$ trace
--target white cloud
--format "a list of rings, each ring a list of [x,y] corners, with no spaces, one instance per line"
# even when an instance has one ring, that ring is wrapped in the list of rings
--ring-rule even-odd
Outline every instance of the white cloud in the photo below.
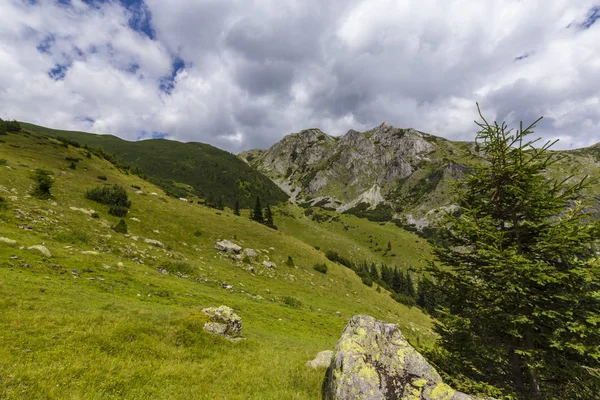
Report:
[[[70,7],[48,0],[30,2],[11,0],[0,3],[4,23],[0,26],[0,116],[25,120],[53,127],[111,133],[131,140],[161,132],[179,140],[207,142],[233,151],[270,145],[287,133],[317,126],[332,134],[342,134],[349,129],[365,130],[384,121],[454,139],[471,140],[475,131],[476,100],[490,119],[531,122],[541,115],[546,116],[536,132],[547,138],[561,137],[561,148],[589,145],[600,140],[600,22],[582,29],[594,1],[545,0],[472,2],[424,0],[418,3],[380,0],[342,2],[257,0],[252,2],[237,0],[146,0],[155,34],[152,38],[131,28],[130,19],[140,17],[113,0],[90,7],[80,0],[73,0]],[[186,64],[173,79],[170,94],[160,89],[170,77],[177,56]]]

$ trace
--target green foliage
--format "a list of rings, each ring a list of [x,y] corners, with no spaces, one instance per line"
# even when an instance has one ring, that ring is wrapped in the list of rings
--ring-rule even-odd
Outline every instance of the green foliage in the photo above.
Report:
[[[79,132],[54,130],[31,124],[22,123],[25,129],[35,132],[70,139],[76,142],[87,144],[94,154],[113,163],[121,170],[128,171],[152,182],[178,197],[188,197],[176,185],[176,181],[192,186],[193,194],[201,198],[207,198],[208,193],[212,193],[215,200],[221,198],[224,205],[233,208],[236,198],[242,208],[251,208],[256,197],[260,197],[264,205],[274,205],[281,201],[286,201],[288,197],[276,184],[233,154],[206,144],[198,143],[183,143],[175,141],[158,139],[129,142],[110,135],[101,135]]]
[[[5,159],[0,159],[0,166],[8,165],[7,164],[7,160]]]
[[[292,256],[288,255],[287,262],[286,260],[286,265],[290,267],[294,267],[295,265],[294,261],[293,260]]]
[[[407,306],[412,307],[416,305],[416,301],[414,297],[399,293],[392,293],[392,298],[396,301]]]
[[[0,196],[0,211],[4,210],[8,208],[8,202],[4,197]]]
[[[75,162],[72,161],[69,166],[70,169],[75,170],[76,170],[77,166]]]
[[[295,308],[301,308],[302,304],[301,300],[291,296],[283,296],[281,299],[282,303],[290,307]]]
[[[120,217],[125,217],[129,211],[128,207],[120,205],[111,205],[109,208],[108,213],[115,216]]]
[[[263,222],[264,224],[264,218],[263,211],[261,205],[259,196],[258,198],[257,196],[256,201],[254,208],[251,213],[251,219],[262,224]]]
[[[180,261],[176,261],[168,260],[161,263],[160,268],[165,270],[172,274],[177,274],[189,276],[195,274],[195,268],[187,262]]]
[[[97,186],[86,191],[85,196],[86,198],[97,202],[103,204],[111,206],[118,206],[128,208],[131,206],[131,202],[128,198],[125,188],[117,184],[110,186]]]
[[[323,274],[326,274],[328,270],[328,268],[326,264],[324,263],[318,263],[313,266],[313,269]]]
[[[234,215],[240,216],[240,209],[239,202],[240,201],[236,200],[234,206],[234,210],[233,208]]]
[[[31,194],[33,196],[39,199],[48,199],[52,197],[50,190],[55,182],[51,176],[53,172],[41,169],[36,169],[31,177],[35,182],[35,186]]]
[[[108,180],[106,179],[108,178],[104,175],[101,175],[97,176],[97,179],[104,181]]]
[[[14,132],[18,132],[22,129],[19,122],[15,120],[11,121],[5,121],[1,119],[0,120],[0,133],[11,132],[16,133]]]
[[[269,227],[273,229],[277,229],[277,228],[274,223],[273,219],[273,215],[270,206],[267,206],[264,211],[264,224]]]
[[[371,221],[382,222],[393,220],[392,219],[394,213],[392,208],[388,205],[382,203],[378,205],[373,209],[370,209],[370,204],[366,203],[360,203],[346,212],[344,212],[362,218],[366,218]]]
[[[112,229],[116,232],[125,234],[128,232],[128,228],[126,223],[124,219],[120,219],[118,223],[116,225],[112,226]]]
[[[600,367],[600,295],[600,265],[595,251],[600,231],[600,222],[592,220],[587,208],[581,201],[581,190],[591,183],[585,179],[573,184],[547,179],[543,172],[556,160],[556,154],[547,150],[553,143],[547,143],[536,149],[526,138],[539,120],[523,130],[523,125],[515,132],[497,123],[489,124],[481,115],[476,142],[486,162],[471,171],[456,189],[456,200],[461,208],[461,215],[447,215],[440,226],[435,253],[440,262],[433,270],[445,298],[437,330],[441,337],[441,343],[448,352],[447,364],[456,372],[476,381],[484,381],[517,393],[520,398],[563,399],[595,399],[600,382],[596,373]]]

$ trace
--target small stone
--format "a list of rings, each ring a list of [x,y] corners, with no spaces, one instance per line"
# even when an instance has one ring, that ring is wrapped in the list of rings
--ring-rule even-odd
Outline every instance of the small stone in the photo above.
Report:
[[[149,239],[144,239],[144,241],[145,243],[153,245],[159,247],[164,248],[165,246],[163,243],[157,240]]]
[[[51,257],[52,256],[50,252],[45,246],[41,245],[36,245],[28,247],[29,250],[36,250],[43,254],[43,255],[47,257]]]
[[[117,268],[118,267],[122,268],[124,265],[122,262],[118,262],[117,264]]]
[[[135,217],[131,217],[130,220],[137,222],[142,222],[137,218]]]
[[[276,268],[276,264],[274,262],[268,261],[264,261],[263,260],[262,265],[268,268],[272,269]]]
[[[0,241],[1,243],[12,244],[16,244],[17,242],[16,240],[8,239],[10,238],[0,237]]]
[[[100,253],[96,251],[82,251],[81,253],[85,255],[99,255]]]
[[[314,369],[323,368],[325,368],[329,366],[331,362],[333,355],[333,351],[329,350],[325,350],[317,354],[317,355],[314,360],[308,361],[305,365]]]
[[[228,240],[224,240],[220,241],[216,241],[215,248],[220,251],[223,251],[229,253],[233,253],[238,254],[242,251],[242,247]]]

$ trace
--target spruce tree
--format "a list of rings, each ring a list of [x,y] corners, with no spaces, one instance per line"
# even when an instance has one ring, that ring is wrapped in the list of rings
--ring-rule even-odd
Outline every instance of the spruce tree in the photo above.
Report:
[[[570,185],[571,179],[559,181],[550,179],[544,174],[548,166],[558,159],[556,153],[547,151],[555,142],[536,147],[528,138],[539,119],[525,129],[511,130],[503,123],[489,124],[480,113],[476,145],[483,157],[483,163],[472,169],[456,187],[456,199],[460,213],[448,214],[440,225],[434,252],[439,262],[433,269],[445,300],[437,329],[441,336],[441,343],[449,353],[448,365],[453,367],[452,372],[508,389],[521,398],[550,399],[594,399],[600,386],[600,268],[595,248],[600,231],[600,222],[594,221],[581,199],[581,192],[590,182],[585,178]]]
[[[233,209],[234,215],[240,216],[240,209],[238,200],[236,200],[234,206],[234,211]]]
[[[258,222],[262,224],[264,221],[263,211],[261,206],[259,197],[257,197],[256,200],[255,206],[251,214],[251,219]]]
[[[264,224],[272,228],[275,228],[272,211],[271,212],[270,206],[267,205],[264,212],[264,220],[265,218]]]

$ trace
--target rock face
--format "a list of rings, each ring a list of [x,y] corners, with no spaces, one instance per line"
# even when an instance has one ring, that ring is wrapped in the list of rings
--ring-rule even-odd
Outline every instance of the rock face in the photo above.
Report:
[[[351,130],[341,137],[330,136],[317,129],[311,129],[289,135],[265,151],[239,154],[252,166],[269,177],[291,196],[292,201],[336,209],[341,212],[366,205],[374,208],[384,202],[401,205],[403,210],[412,204],[419,205],[430,199],[431,204],[426,204],[422,210],[428,211],[441,203],[438,195],[446,188],[445,181],[453,167],[462,160],[458,154],[468,152],[468,145],[450,141],[412,129],[396,128],[386,122],[366,132]],[[399,186],[406,189],[399,191]]]
[[[396,325],[383,322],[367,315],[356,315],[350,320],[337,344],[333,358],[327,372],[327,379],[324,389],[324,398],[330,400],[354,400],[358,399],[369,400],[398,399],[415,400],[480,400],[474,397],[456,391],[444,383],[437,372],[406,340]]]
[[[315,358],[316,359],[306,362],[306,366],[313,368],[313,369],[324,368],[328,367],[331,363],[331,362],[333,355],[333,351],[329,350],[324,350],[326,351],[319,352]]]
[[[211,307],[203,309],[202,312],[209,317],[209,321],[204,326],[204,330],[210,333],[219,335],[234,341],[242,339],[240,338],[242,327],[242,321],[241,317],[234,313],[232,309],[223,305],[218,307]]]

